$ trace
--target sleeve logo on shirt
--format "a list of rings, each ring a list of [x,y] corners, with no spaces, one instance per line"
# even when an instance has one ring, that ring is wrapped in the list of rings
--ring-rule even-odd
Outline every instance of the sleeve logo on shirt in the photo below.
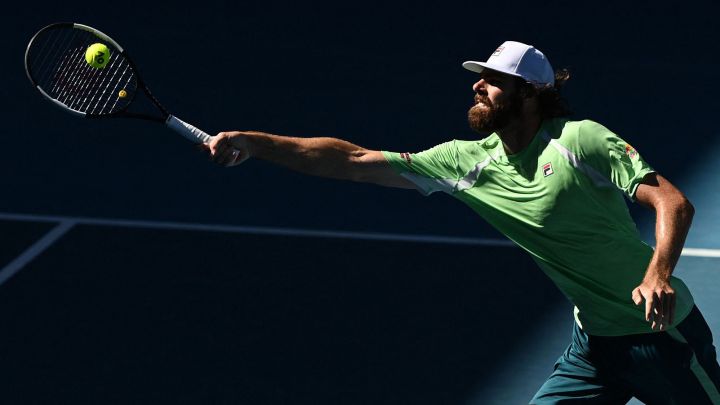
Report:
[[[403,159],[409,164],[412,164],[412,158],[410,153],[401,153],[400,156]]]
[[[554,172],[551,163],[547,163],[542,166],[542,170],[544,177],[547,177],[553,174]]]
[[[625,152],[629,157],[631,159],[635,158],[637,155],[638,154],[636,150],[630,144],[626,144],[625,148]]]
[[[505,49],[503,48],[505,47],[501,46],[497,48],[491,56],[496,56],[500,55],[500,53]]]

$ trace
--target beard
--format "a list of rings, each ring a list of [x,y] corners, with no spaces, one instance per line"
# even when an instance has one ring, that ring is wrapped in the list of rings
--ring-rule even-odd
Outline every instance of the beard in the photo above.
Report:
[[[487,96],[476,94],[475,98],[476,104],[469,109],[468,114],[468,122],[471,129],[481,134],[494,132],[507,126],[515,119],[519,119],[522,113],[522,99],[517,92],[503,101],[492,103]]]

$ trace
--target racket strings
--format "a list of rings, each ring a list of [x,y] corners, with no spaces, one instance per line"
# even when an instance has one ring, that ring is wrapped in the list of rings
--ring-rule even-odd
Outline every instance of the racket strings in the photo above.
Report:
[[[131,65],[121,53],[111,48],[108,64],[101,68],[96,68],[88,64],[85,59],[85,52],[91,44],[103,41],[91,33],[77,29],[64,28],[50,30],[42,36],[35,39],[28,52],[28,71],[41,89],[51,97],[73,110],[94,115],[111,114],[126,108],[132,99],[137,88],[137,79]]]
[[[54,95],[63,96],[63,90],[66,84],[64,80],[65,76],[62,72],[64,72],[72,68],[73,62],[76,66],[78,64],[77,57],[74,57],[69,53],[63,57],[58,66],[56,70],[53,74],[53,77],[46,80],[41,81],[41,84],[45,82],[52,83],[52,86],[49,93]]]
[[[52,63],[48,63],[46,62],[56,60],[62,55],[64,50],[68,48],[72,42],[76,40],[78,34],[79,33],[73,30],[69,35],[52,35],[52,41],[47,40],[42,42],[43,48],[37,51],[37,55],[41,56],[42,60],[38,61],[38,66],[43,67],[44,71],[40,78],[40,82],[46,82],[48,78],[53,72]]]
[[[136,88],[137,87],[137,83],[132,81],[136,80],[134,75],[127,75],[127,80],[125,81],[125,85],[121,87],[121,89],[130,88],[128,87]],[[110,109],[111,111],[115,110],[121,98],[117,97],[114,102]],[[126,68],[126,70],[121,77],[124,77],[127,72],[129,69],[129,64]],[[115,92],[119,93],[120,90],[116,87]],[[121,80],[116,83],[121,84]],[[109,98],[108,101],[110,100]]]
[[[103,92],[96,100],[95,104],[90,112],[92,114],[101,114],[117,110],[120,103],[127,104],[124,98],[119,96],[121,90],[127,92],[130,88],[135,89],[137,85],[136,79],[128,62],[123,57],[114,69],[112,77],[109,77],[107,83],[100,86]],[[109,104],[113,101],[112,105]]]
[[[103,69],[97,69],[87,66],[82,74],[85,78],[83,85],[72,101],[68,104],[71,108],[82,111],[87,112],[94,101],[96,105],[103,99],[109,97],[109,93],[107,87],[116,73],[119,65],[118,59],[111,55],[108,65]]]
[[[134,76],[129,64],[124,58],[111,55],[107,65],[101,69],[93,68],[83,60],[66,72],[60,73],[69,75],[67,90],[60,95],[60,101],[75,110],[98,115],[111,113],[126,105],[129,100],[127,94],[134,90],[134,85],[132,88],[127,85],[121,88],[120,83],[131,83]],[[119,95],[119,89],[125,90],[125,98]]]
[[[80,51],[80,44],[87,41],[87,34],[74,29],[55,29],[46,32],[34,40],[32,48],[29,51],[30,65],[38,84],[45,90],[56,91],[51,87],[57,87],[58,83],[54,83],[57,77],[57,72],[68,69],[72,64],[82,60],[75,57],[69,57],[69,50],[75,48]]]
[[[72,100],[78,91],[78,85],[83,66],[82,65],[83,60],[81,59],[83,51],[81,47],[75,50],[71,50],[66,58],[69,60],[64,69],[58,69],[58,70],[53,78],[56,84],[53,88],[57,95],[57,99],[67,105],[68,105],[68,101]]]
[[[65,100],[63,102],[72,108],[78,110],[82,110],[78,104],[87,99],[97,82],[97,77],[101,76],[100,70],[93,68],[86,64],[80,63],[78,68],[73,73],[72,77],[74,77],[72,84],[73,88],[69,95],[69,97]],[[110,66],[106,66],[107,69]]]

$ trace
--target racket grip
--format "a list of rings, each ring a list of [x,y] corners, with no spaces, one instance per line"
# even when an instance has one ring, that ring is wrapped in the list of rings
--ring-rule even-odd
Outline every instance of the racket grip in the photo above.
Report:
[[[183,121],[172,115],[169,115],[166,121],[166,125],[180,134],[192,142],[198,144],[207,144],[213,137],[194,126]],[[247,153],[243,156],[239,150],[233,150],[234,161],[226,166],[235,166],[241,164],[250,157]]]
[[[211,140],[211,136],[194,126],[183,121],[172,115],[169,115],[166,121],[166,125],[187,139],[194,143],[198,144],[207,143]]]

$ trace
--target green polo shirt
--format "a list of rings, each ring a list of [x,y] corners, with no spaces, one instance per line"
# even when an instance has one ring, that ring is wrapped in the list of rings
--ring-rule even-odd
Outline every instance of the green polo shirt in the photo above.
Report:
[[[646,175],[654,171],[631,146],[608,129],[593,121],[568,121],[563,118],[545,121],[532,141],[522,152],[508,156],[497,133],[478,141],[453,140],[419,153],[397,153],[382,151],[387,160],[401,175],[414,183],[420,192],[426,195],[440,190],[462,201],[502,233],[528,252],[538,264],[575,306],[576,320],[588,334],[610,336],[653,332],[644,318],[644,305],[636,306],[631,299],[632,290],[640,284],[653,254],[653,249],[641,240],[623,197],[633,200],[636,189]],[[677,296],[675,324],[679,323],[692,309],[693,299],[686,285],[675,276],[670,280]],[[468,258],[468,265],[473,266],[472,259]]]

